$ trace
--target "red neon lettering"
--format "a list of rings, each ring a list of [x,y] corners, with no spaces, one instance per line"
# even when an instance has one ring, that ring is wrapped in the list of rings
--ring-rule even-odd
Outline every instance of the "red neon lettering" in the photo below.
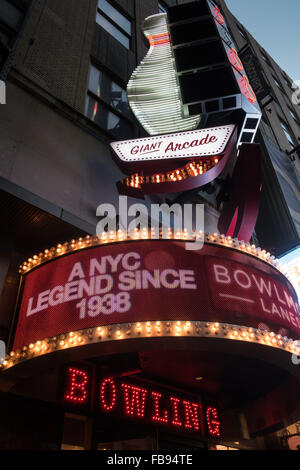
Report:
[[[206,411],[206,416],[209,434],[212,436],[219,437],[221,436],[220,429],[220,420],[219,420],[217,408],[213,407],[208,407]]]
[[[128,415],[137,417],[144,418],[145,412],[145,402],[147,394],[147,390],[140,387],[134,386],[128,384],[122,383],[121,386],[124,392],[124,399],[125,401],[124,406],[125,414]]]
[[[173,426],[180,427],[182,426],[182,422],[179,419],[178,404],[179,406],[180,401],[181,400],[175,397],[170,397],[170,401],[172,405],[173,418],[171,423]]]
[[[243,76],[243,77],[239,79],[239,81],[242,92],[247,99],[252,103],[256,102],[257,99],[255,94],[249,82],[248,78],[244,75]]]
[[[193,429],[197,431],[199,431],[199,421],[198,410],[199,408],[198,403],[194,403],[187,401],[183,401],[184,408],[185,414],[185,421],[184,425],[186,429]]]
[[[151,395],[154,400],[154,413],[152,417],[152,420],[157,422],[167,424],[168,422],[168,411],[166,410],[164,411],[163,416],[161,416],[159,403],[162,397],[162,394],[157,392],[152,391],[151,394]]]
[[[221,25],[225,23],[225,20],[223,16],[220,11],[220,10],[216,5],[213,11],[213,14],[217,22]]]
[[[243,68],[244,68],[240,58],[239,57],[237,51],[233,48],[228,51],[228,55],[231,63],[239,72],[243,70]]]
[[[87,372],[79,369],[70,367],[67,371],[68,377],[69,375],[69,380],[68,387],[65,393],[65,400],[75,403],[84,403],[87,401],[88,393],[88,382],[89,378]]]
[[[116,404],[117,395],[117,391],[115,383],[112,378],[106,378],[101,382],[100,389],[100,404],[104,411],[109,412],[113,410]]]

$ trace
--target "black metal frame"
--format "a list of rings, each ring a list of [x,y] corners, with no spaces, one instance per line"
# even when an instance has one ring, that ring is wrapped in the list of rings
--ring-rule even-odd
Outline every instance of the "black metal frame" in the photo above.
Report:
[[[97,12],[100,14],[110,23],[116,28],[125,36],[129,39],[129,50],[132,50],[132,30],[130,35],[121,27],[113,20],[100,8],[98,2],[97,4]],[[123,11],[119,11],[121,10],[114,4],[109,0],[107,0],[110,5],[114,8],[126,19],[131,23],[131,31],[132,29],[132,21],[129,17],[125,15]]]

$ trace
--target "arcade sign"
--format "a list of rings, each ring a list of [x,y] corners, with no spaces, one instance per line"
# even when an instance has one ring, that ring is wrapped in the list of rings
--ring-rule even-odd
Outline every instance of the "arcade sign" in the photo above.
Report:
[[[117,185],[119,193],[136,197],[141,197],[145,194],[158,193],[169,193],[189,190],[210,183],[223,171],[235,148],[237,139],[237,129],[235,125],[229,125],[186,132],[126,141],[114,142],[110,144],[117,164],[124,173],[130,176],[121,181]]]
[[[81,366],[70,366],[65,369],[63,381],[64,385],[63,398],[64,405],[70,407],[74,410],[90,410],[98,412],[101,416],[102,421],[108,419],[111,427],[111,419],[124,420],[129,420],[137,424],[147,424],[169,428],[184,432],[196,433],[205,436],[221,438],[221,426],[220,415],[217,405],[210,403],[204,403],[200,397],[176,390],[137,379],[111,376],[103,377],[98,380],[94,380],[91,371]]]
[[[164,135],[159,136],[125,141],[113,142],[110,145],[122,162],[135,162],[154,161],[170,159],[187,159],[213,155],[218,156],[224,151],[235,126],[232,125],[218,127],[201,129],[193,131]]]

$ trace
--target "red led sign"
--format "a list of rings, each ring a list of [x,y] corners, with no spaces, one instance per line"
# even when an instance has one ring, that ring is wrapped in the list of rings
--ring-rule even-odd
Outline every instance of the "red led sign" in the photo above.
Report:
[[[190,251],[185,249],[185,243],[168,240],[154,241],[141,240],[95,247],[72,253],[41,266],[26,275],[13,348],[15,350],[36,341],[64,333],[103,325],[145,321],[176,320],[214,321],[256,327],[262,322],[275,332],[285,327],[291,337],[298,338],[300,334],[300,317],[296,294],[288,280],[270,265],[246,254],[215,245],[205,244],[201,250]]]
[[[87,371],[82,370],[77,368],[70,367],[67,372],[68,384],[66,388],[66,392],[64,398],[66,402],[86,404],[88,400],[88,387],[89,377]]]
[[[130,419],[141,423],[165,426],[188,432],[195,432],[203,435],[207,434],[212,437],[221,437],[221,423],[218,408],[210,405],[204,406],[197,396],[191,397],[160,386],[150,385],[144,382],[130,381],[120,378],[104,377],[97,382],[95,390],[95,407],[104,416],[122,419]],[[92,379],[90,375],[79,367],[69,367],[66,371],[66,388],[64,392],[64,401],[79,407],[87,401]]]

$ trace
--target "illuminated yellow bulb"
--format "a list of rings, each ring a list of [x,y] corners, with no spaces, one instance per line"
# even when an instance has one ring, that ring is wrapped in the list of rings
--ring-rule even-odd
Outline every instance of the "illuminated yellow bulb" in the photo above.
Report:
[[[101,327],[97,327],[97,333],[101,333],[102,332],[102,328]]]
[[[142,328],[142,327],[141,323],[137,323],[136,326],[136,327],[138,330]]]
[[[33,349],[34,348],[34,344],[31,343],[29,346],[29,349]]]
[[[158,322],[157,320],[156,325],[158,328],[161,324],[161,322],[159,321]]]
[[[118,329],[116,333],[117,337],[119,337],[120,338],[122,334],[123,333],[119,330]]]

